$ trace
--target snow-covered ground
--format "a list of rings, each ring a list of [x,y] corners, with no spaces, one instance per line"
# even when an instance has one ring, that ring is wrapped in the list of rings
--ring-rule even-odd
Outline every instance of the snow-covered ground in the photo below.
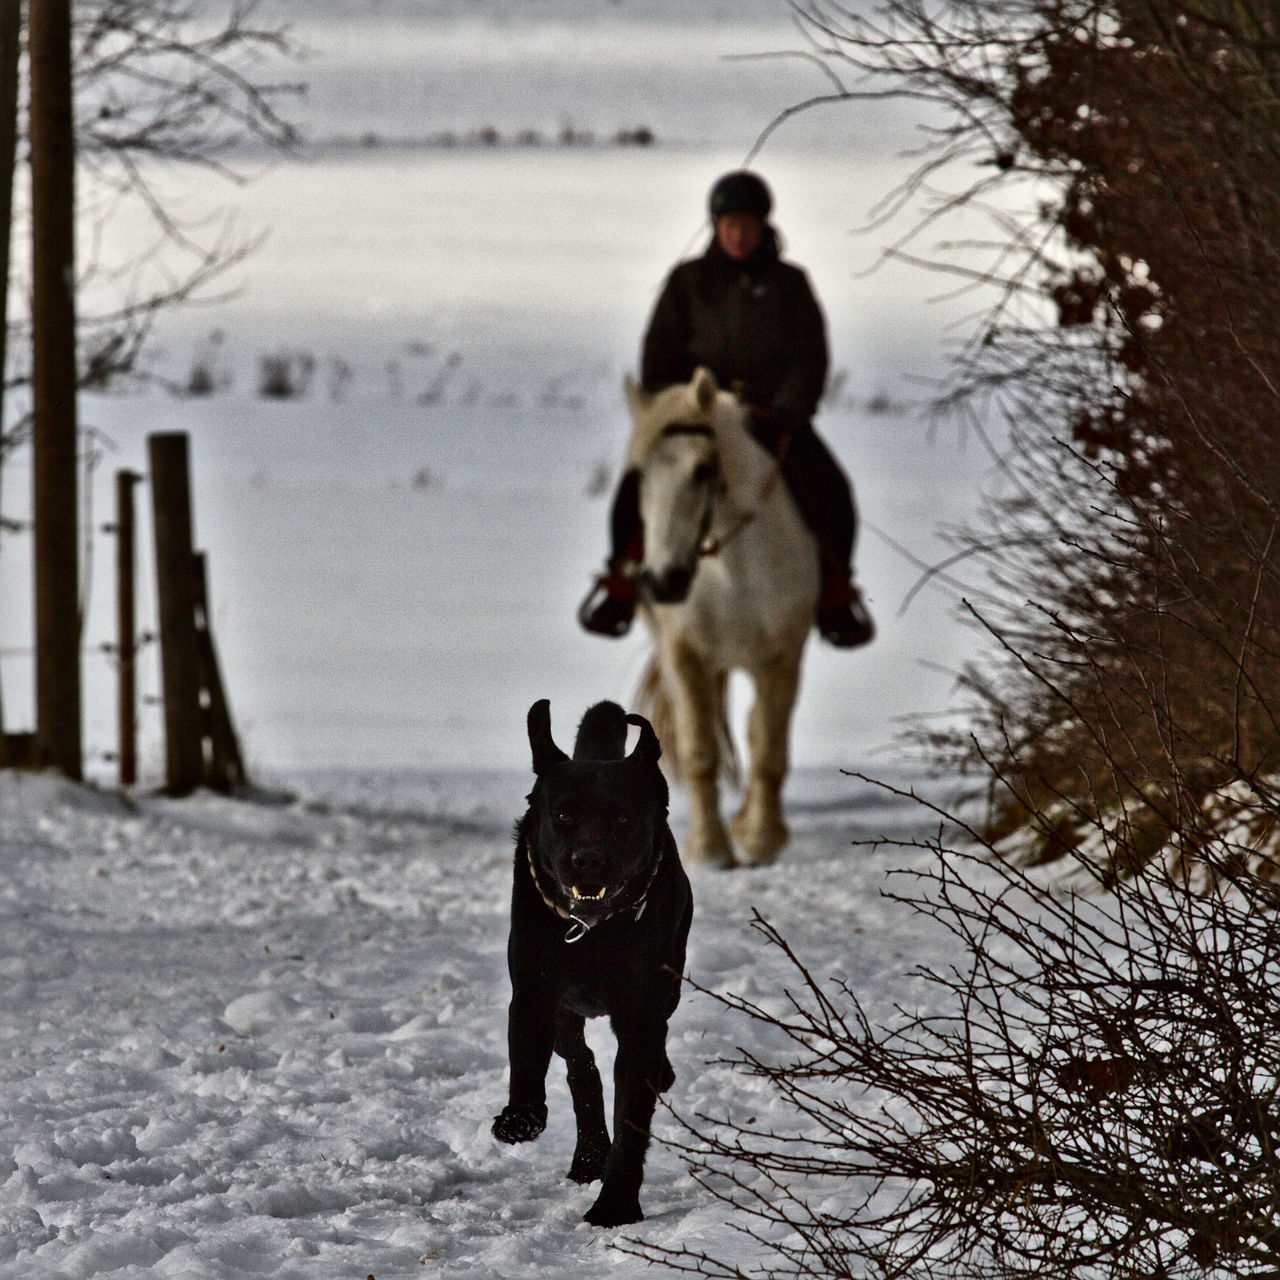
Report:
[[[602,1232],[580,1222],[595,1193],[565,1181],[573,1144],[573,1117],[559,1059],[551,1064],[548,1129],[538,1142],[514,1149],[496,1143],[488,1127],[505,1100],[505,945],[512,856],[510,829],[530,781],[518,772],[358,774],[342,771],[294,779],[297,799],[247,802],[204,796],[178,802],[145,795],[128,800],[43,777],[0,775],[0,1276],[20,1280],[240,1280],[244,1277],[597,1277],[654,1274],[613,1245],[627,1238],[747,1260],[754,1254],[670,1149],[652,1148],[642,1200],[648,1220],[633,1228]],[[787,976],[749,925],[754,909],[779,926],[817,975],[848,980],[874,1010],[919,1002],[912,966],[940,953],[920,921],[877,896],[903,852],[852,847],[852,841],[901,836],[922,825],[919,811],[826,771],[796,778],[791,811],[796,840],[778,868],[729,874],[695,870],[689,975],[702,985],[773,1005]],[[668,1099],[681,1114],[755,1114],[762,1128],[789,1123],[773,1097],[716,1061],[758,1033],[704,996],[688,992],[672,1023],[669,1050],[678,1079]],[[591,1041],[607,1070],[613,1047],[604,1023],[591,1023]],[[564,737],[580,709],[561,709],[556,726]],[[659,1113],[658,1135],[677,1136],[672,1120]]]

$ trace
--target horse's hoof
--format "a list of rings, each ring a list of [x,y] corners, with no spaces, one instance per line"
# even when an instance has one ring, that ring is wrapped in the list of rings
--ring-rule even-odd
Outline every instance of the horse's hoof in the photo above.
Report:
[[[691,836],[686,839],[682,851],[682,859],[688,865],[697,865],[724,868],[733,866],[735,862],[733,849],[726,835],[716,840]]]
[[[789,833],[784,824],[768,825],[763,830],[740,817],[733,824],[733,833],[738,846],[740,864],[750,866],[762,866],[772,864],[778,857],[788,842]]]

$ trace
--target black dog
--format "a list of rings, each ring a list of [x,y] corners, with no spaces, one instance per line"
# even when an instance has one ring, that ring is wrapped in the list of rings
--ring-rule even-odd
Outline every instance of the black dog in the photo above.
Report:
[[[568,1177],[579,1184],[604,1179],[600,1194],[584,1220],[602,1227],[640,1221],[639,1189],[657,1095],[675,1082],[665,1047],[668,1020],[677,1006],[692,911],[692,892],[667,823],[668,789],[658,765],[661,747],[649,722],[608,701],[595,705],[582,718],[572,760],[551,739],[549,701],[541,700],[528,711],[528,727],[536,778],[527,812],[517,825],[512,916],[508,955],[513,994],[509,1012],[510,1102],[492,1124],[495,1137],[510,1144],[537,1138],[546,1125],[545,1079],[553,1050],[565,1059],[577,1124],[577,1144]],[[609,1015],[618,1044],[615,1063],[614,1139],[610,1143],[599,1073],[584,1034],[584,1018]],[[631,756],[624,755],[628,721],[641,729]]]

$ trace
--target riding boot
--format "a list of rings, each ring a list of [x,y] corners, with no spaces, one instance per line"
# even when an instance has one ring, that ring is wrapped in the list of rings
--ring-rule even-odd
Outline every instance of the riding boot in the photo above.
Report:
[[[820,544],[821,591],[816,620],[821,636],[836,647],[851,648],[869,643],[875,634],[875,626],[853,578],[852,565],[858,520],[851,487],[834,456],[808,423],[788,422],[784,416],[772,414],[752,426],[757,438],[779,458],[782,473],[803,519]]]
[[[589,632],[615,638],[625,635],[630,627],[635,614],[636,596],[635,574],[636,560],[611,559],[607,564],[605,572],[599,575],[579,608],[578,617],[580,625]]]
[[[580,625],[589,632],[615,638],[627,634],[634,616],[636,601],[635,573],[644,556],[644,533],[639,501],[640,479],[638,470],[629,470],[623,474],[613,499],[610,515],[610,553],[604,573],[598,576],[577,612]]]
[[[860,647],[870,642],[876,633],[874,623],[848,568],[828,552],[822,555],[822,581],[817,613],[817,624],[822,637],[834,646],[842,648]]]

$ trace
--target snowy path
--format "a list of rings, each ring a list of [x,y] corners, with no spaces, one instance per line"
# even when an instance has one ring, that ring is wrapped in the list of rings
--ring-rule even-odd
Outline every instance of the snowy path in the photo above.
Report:
[[[515,774],[341,780],[344,803],[240,803],[217,798],[124,800],[44,778],[0,773],[0,1133],[0,1276],[35,1280],[83,1277],[333,1277],[636,1276],[645,1264],[611,1247],[616,1235],[740,1254],[743,1245],[669,1150],[652,1149],[643,1199],[648,1221],[622,1232],[601,1232],[579,1221],[593,1193],[563,1179],[572,1151],[572,1119],[559,1061],[552,1065],[548,1132],[523,1149],[500,1148],[488,1131],[505,1087],[505,939],[513,823],[529,781]],[[921,814],[830,770],[794,780],[794,846],[775,869],[696,874],[690,972],[701,984],[768,1002],[781,993],[777,962],[748,926],[754,907],[776,923],[818,974],[845,976],[873,1005],[911,999],[909,969],[922,959],[921,923],[877,896],[901,852],[852,849],[850,842],[923,826]],[[688,993],[672,1025],[670,1055],[679,1077],[670,1101],[684,1114],[758,1105],[762,1125],[776,1104],[712,1061],[732,1049],[744,1029],[707,998]],[[595,1022],[591,1042],[610,1061],[608,1028]]]

